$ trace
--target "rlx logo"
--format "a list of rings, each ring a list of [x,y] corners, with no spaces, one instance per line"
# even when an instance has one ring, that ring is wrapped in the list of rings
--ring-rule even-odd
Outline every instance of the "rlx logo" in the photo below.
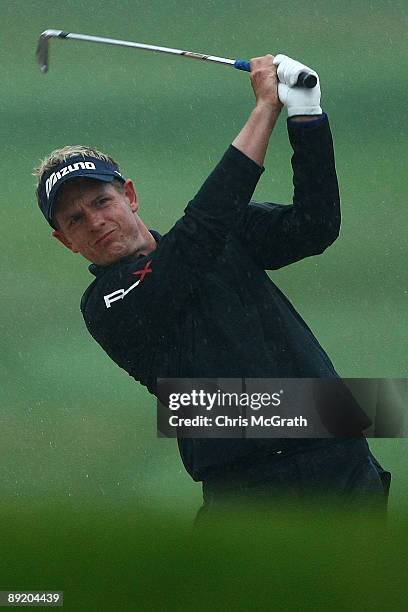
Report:
[[[143,281],[146,275],[152,272],[150,265],[152,260],[149,260],[146,264],[144,268],[133,273],[133,275],[140,276],[139,280],[126,289],[119,289],[115,291],[110,294],[104,296],[106,308],[110,308],[112,303],[118,300],[122,299],[131,291]]]

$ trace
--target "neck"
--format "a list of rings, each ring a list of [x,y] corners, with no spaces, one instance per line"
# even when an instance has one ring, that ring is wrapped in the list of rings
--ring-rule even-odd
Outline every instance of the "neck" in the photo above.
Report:
[[[143,255],[145,256],[149,254],[155,250],[157,245],[156,241],[150,232],[146,229],[146,243],[135,252],[135,254],[139,255]]]

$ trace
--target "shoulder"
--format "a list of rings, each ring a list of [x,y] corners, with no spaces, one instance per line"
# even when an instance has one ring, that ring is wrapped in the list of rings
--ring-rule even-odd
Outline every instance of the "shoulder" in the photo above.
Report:
[[[87,288],[84,292],[81,299],[80,304],[80,309],[82,313],[84,313],[87,305],[88,300],[94,288],[97,281],[97,279],[95,279]]]

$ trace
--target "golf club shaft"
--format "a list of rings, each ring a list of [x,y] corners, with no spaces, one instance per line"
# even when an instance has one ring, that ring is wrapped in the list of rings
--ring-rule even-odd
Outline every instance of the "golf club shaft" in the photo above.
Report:
[[[250,72],[250,62],[246,60],[225,58],[177,49],[134,42],[102,37],[67,32],[59,30],[48,29],[41,34],[37,49],[37,58],[41,69],[44,73],[48,71],[48,49],[49,39],[54,38],[91,42],[111,45],[169,54],[198,59],[220,64],[229,65],[237,69]],[[312,74],[305,72],[301,72],[298,77],[297,86],[311,88],[315,86],[317,82],[316,77]]]

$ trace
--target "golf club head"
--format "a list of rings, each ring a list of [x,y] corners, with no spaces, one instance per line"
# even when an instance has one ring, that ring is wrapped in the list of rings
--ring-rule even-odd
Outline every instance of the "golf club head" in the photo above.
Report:
[[[59,30],[45,30],[40,36],[36,52],[36,56],[41,70],[44,74],[48,71],[49,61],[49,39],[53,37],[59,37],[63,32]]]

